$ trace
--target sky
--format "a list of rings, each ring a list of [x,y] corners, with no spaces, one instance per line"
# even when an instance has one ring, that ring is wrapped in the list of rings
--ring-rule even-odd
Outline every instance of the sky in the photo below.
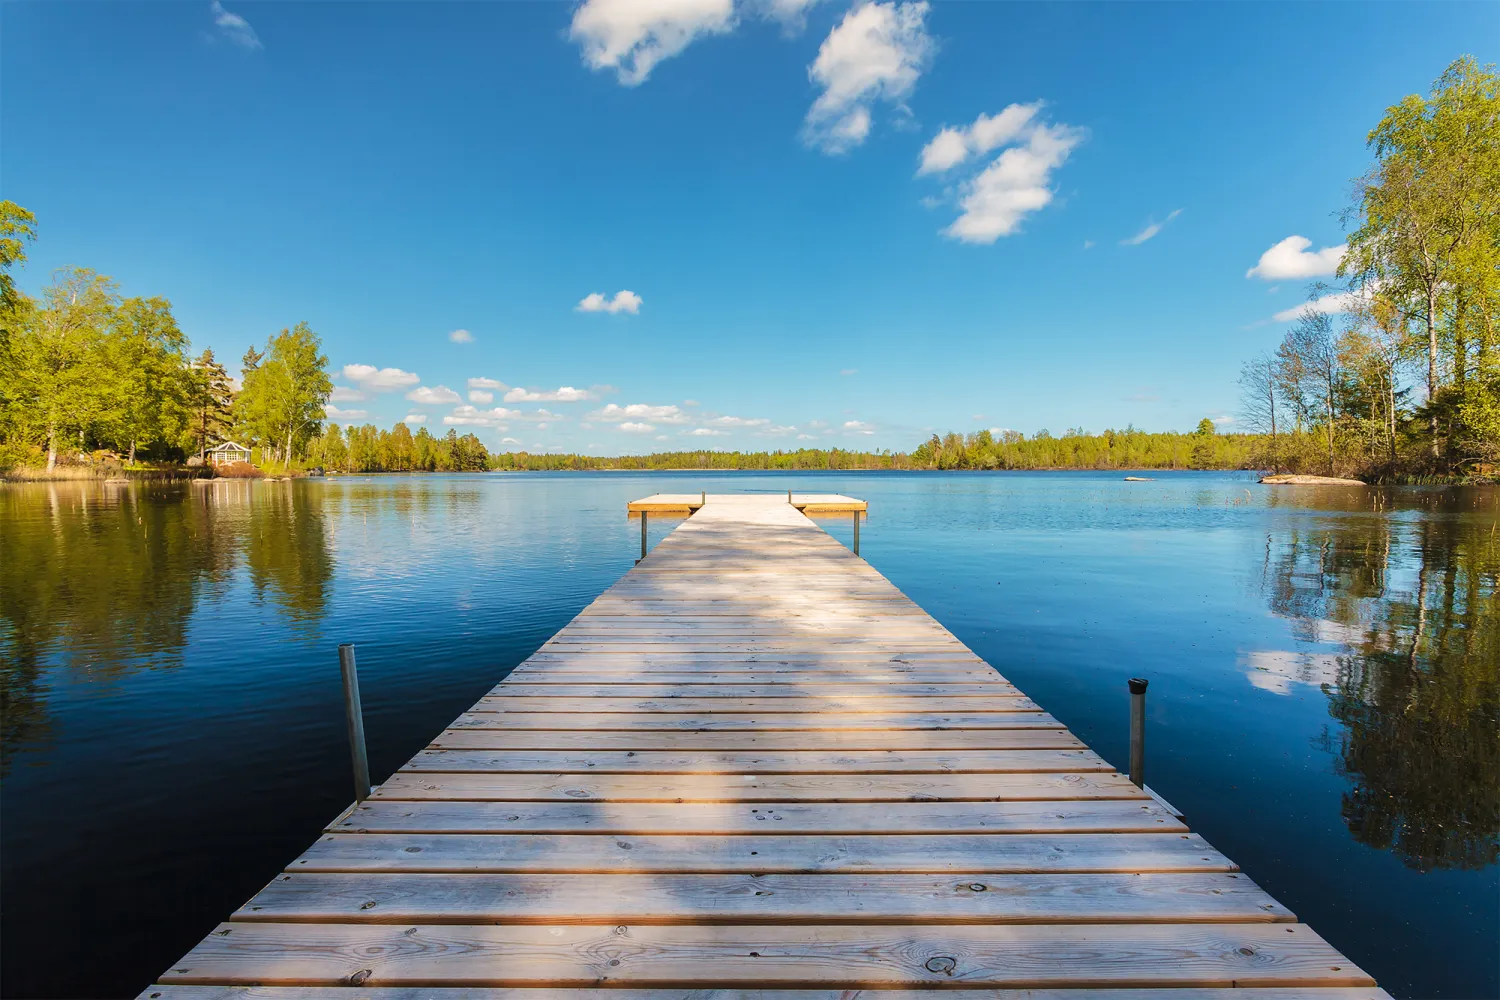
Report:
[[[1371,160],[1365,137],[1388,105],[1429,85],[1461,53],[1497,61],[1500,4],[858,2],[838,0],[592,0],[565,2],[4,2],[0,4],[0,195],[35,212],[40,233],[17,283],[33,295],[59,266],[86,266],[114,277],[124,295],[165,295],[196,350],[209,348],[234,371],[246,348],[302,320],[320,335],[336,379],[330,419],[476,433],[489,447],[615,454],[687,449],[913,448],[935,430],[1191,429],[1205,416],[1234,431],[1241,363],[1277,343],[1309,297],[1337,310],[1330,283],[1346,236],[1339,217]]]

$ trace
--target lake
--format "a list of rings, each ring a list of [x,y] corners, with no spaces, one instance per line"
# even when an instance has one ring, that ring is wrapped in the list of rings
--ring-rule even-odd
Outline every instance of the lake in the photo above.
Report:
[[[868,499],[861,555],[1117,767],[1127,764],[1128,676],[1148,677],[1148,779],[1205,838],[1398,997],[1500,997],[1500,489],[1267,488],[1238,473],[1158,473],[1152,482],[1123,483],[1122,473],[512,474],[364,477],[273,483],[0,485],[0,655],[3,659],[2,992],[7,997],[131,997],[306,848],[352,797],[336,644],[357,642],[373,780],[383,779],[631,566],[640,544],[624,504],[652,492],[818,491]],[[818,522],[847,543],[853,526],[843,517]],[[677,522],[653,517],[653,540]]]

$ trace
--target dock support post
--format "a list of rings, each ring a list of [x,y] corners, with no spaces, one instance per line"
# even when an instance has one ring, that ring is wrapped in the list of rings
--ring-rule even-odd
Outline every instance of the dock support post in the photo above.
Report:
[[[854,519],[853,528],[853,554],[859,556],[860,546],[860,512],[856,510],[853,515]]]
[[[788,503],[789,505],[793,503],[792,496],[792,490],[788,489],[787,493]]]
[[[700,491],[700,506],[706,506],[706,490],[704,491]]]
[[[1145,697],[1148,681],[1142,678],[1131,678],[1128,683],[1131,697],[1130,725],[1129,775],[1131,781],[1138,787],[1145,788],[1145,754]]]
[[[346,643],[338,646],[343,686],[347,728],[353,766],[356,801],[364,801],[369,797],[371,790],[354,645]]]
[[[641,514],[641,551],[640,558],[637,562],[641,561],[646,557],[648,549],[648,512],[642,509]]]

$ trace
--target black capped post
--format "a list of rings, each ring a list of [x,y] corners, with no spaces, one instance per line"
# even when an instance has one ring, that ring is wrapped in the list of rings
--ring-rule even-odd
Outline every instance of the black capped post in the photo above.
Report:
[[[1145,788],[1145,698],[1148,682],[1145,678],[1130,678],[1128,682],[1131,698],[1130,725],[1129,775],[1131,781],[1138,787]]]

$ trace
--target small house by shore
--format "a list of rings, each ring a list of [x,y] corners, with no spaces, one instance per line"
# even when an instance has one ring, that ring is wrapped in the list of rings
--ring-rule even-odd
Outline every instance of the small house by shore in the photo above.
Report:
[[[235,442],[227,441],[205,451],[204,456],[205,463],[216,467],[238,463],[250,463],[251,455],[250,449]]]

